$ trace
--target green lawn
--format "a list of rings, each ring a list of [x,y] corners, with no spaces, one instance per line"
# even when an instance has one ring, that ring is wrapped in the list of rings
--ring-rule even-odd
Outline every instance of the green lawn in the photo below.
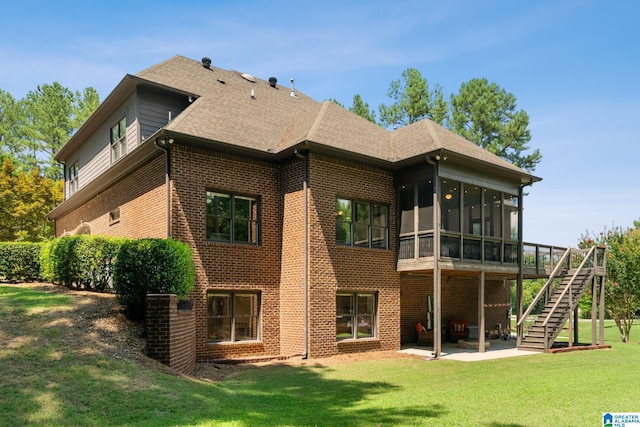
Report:
[[[68,348],[64,323],[74,321],[74,297],[55,295],[9,286],[0,286],[0,417],[0,425],[83,426],[177,426],[189,425],[254,426],[559,426],[600,426],[602,412],[640,412],[640,347],[632,332],[631,343],[621,344],[614,325],[607,323],[607,342],[613,346],[610,350],[585,351],[561,354],[545,354],[473,363],[442,360],[394,359],[347,363],[325,367],[312,365],[304,367],[277,366],[244,371],[224,382],[212,383],[167,375],[129,361],[106,358],[99,348]]]

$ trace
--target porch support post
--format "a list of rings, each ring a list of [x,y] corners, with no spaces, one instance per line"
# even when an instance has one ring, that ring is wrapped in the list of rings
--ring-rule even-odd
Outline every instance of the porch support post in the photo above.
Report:
[[[599,342],[600,345],[604,345],[604,329],[605,307],[605,275],[600,276],[601,281],[600,286],[599,296],[600,300],[599,309],[600,313],[599,314],[600,325]]]
[[[579,344],[579,308],[577,304],[574,309],[574,313],[573,317],[574,321],[574,326],[573,324],[574,329],[573,331],[574,337],[573,341],[575,344]]]
[[[433,280],[434,290],[434,340],[433,338],[434,346],[433,357],[438,358],[441,356],[442,345],[441,308],[441,271],[436,260],[435,264]],[[433,245],[437,246],[439,251],[439,245]]]
[[[592,295],[592,299],[591,304],[592,302],[591,319],[591,345],[597,345],[597,321],[598,295],[597,276],[593,276],[591,287]]]
[[[441,250],[440,233],[441,226],[440,219],[439,186],[439,163],[434,161],[433,207],[434,239],[433,243],[434,257],[433,275],[434,313],[434,346],[433,357],[437,358],[441,357],[442,343],[442,336],[441,305],[442,301],[441,294],[441,281],[442,275],[439,263]]]
[[[478,311],[479,315],[478,336],[478,344],[479,342],[478,351],[481,353],[485,352],[485,333],[484,335],[485,327],[485,271],[480,271],[479,279],[478,296]]]
[[[518,273],[516,285],[516,322],[520,322],[523,315],[523,291],[524,269],[524,252],[522,228],[523,226],[523,186],[521,185],[519,189],[518,223]],[[524,328],[523,324],[517,327],[517,347],[521,346],[524,333]],[[552,255],[550,259],[554,259]]]

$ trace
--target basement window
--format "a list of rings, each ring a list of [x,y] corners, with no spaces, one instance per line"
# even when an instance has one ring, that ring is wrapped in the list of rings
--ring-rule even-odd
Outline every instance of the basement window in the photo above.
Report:
[[[260,293],[251,291],[212,291],[207,292],[207,340],[212,343],[225,342],[255,341],[259,340],[260,310]]]
[[[110,212],[109,213],[109,225],[113,225],[119,222],[120,220],[120,208],[118,208]]]
[[[377,293],[373,292],[338,292],[336,296],[336,340],[372,338],[376,337],[376,327]]]

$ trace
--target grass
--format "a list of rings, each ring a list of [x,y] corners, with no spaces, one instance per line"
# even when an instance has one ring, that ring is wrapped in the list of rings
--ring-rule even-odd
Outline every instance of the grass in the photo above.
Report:
[[[75,321],[73,298],[8,286],[0,287],[0,415],[0,425],[81,426],[386,426],[550,426],[601,425],[602,412],[638,412],[640,351],[639,342],[621,343],[614,324],[608,322],[605,336],[612,349],[561,354],[544,354],[482,362],[430,361],[403,358],[322,366],[313,364],[297,367],[278,365],[269,368],[246,370],[223,382],[213,383],[168,375],[126,360],[115,360],[92,348],[68,348],[64,323]]]

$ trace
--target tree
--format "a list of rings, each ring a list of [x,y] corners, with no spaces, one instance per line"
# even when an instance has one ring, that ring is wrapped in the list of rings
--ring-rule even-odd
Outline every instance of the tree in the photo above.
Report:
[[[45,215],[62,201],[62,180],[55,181],[41,175],[37,167],[29,171],[17,169],[11,158],[7,156],[4,159],[0,169],[0,241],[40,241],[53,237],[53,224],[46,219]]]
[[[16,145],[15,130],[17,119],[17,108],[15,99],[7,92],[0,89],[0,154],[9,154],[14,156],[18,153],[18,148]]]
[[[489,83],[487,79],[474,79],[462,84],[458,94],[451,96],[451,116],[449,122],[449,128],[454,132],[495,154],[528,171],[533,171],[542,158],[538,148],[529,154],[524,154],[529,148],[526,144],[532,139],[528,128],[529,118],[525,111],[517,109],[515,96],[507,92],[494,83]]]
[[[376,122],[375,115],[375,111],[369,109],[369,104],[363,101],[360,95],[356,94],[353,99],[353,105],[348,110],[358,115],[375,124]]]
[[[402,79],[394,81],[389,85],[388,96],[396,102],[388,106],[383,104],[379,106],[380,121],[384,127],[397,126],[405,126],[427,118],[432,120],[439,124],[444,125],[448,115],[447,104],[443,97],[440,85],[436,84],[434,90],[430,92],[428,82],[416,68],[409,68],[402,73]]]
[[[44,166],[46,174],[58,180],[63,176],[60,168],[52,158],[73,133],[74,95],[69,89],[62,86],[55,81],[52,85],[46,84],[37,87],[36,91],[30,91],[21,103],[22,109],[22,123],[21,130],[24,145],[27,149],[25,156],[25,162],[34,167]],[[40,153],[45,155],[44,159],[39,156]]]
[[[73,126],[75,130],[79,129],[98,107],[100,103],[99,96],[96,90],[92,87],[87,87],[82,92],[76,91],[75,94],[75,110],[73,120]]]
[[[20,159],[30,168],[39,167],[44,171],[45,175],[53,179],[62,179],[62,168],[54,161],[54,156],[73,134],[95,110],[99,104],[99,98],[97,92],[91,87],[84,89],[82,93],[78,91],[74,92],[56,82],[52,84],[46,84],[37,87],[36,91],[30,91],[25,98],[19,102],[19,135],[22,149]]]
[[[579,247],[587,247],[597,244],[603,244],[607,246],[605,293],[605,308],[610,318],[614,320],[618,328],[622,342],[628,342],[631,328],[637,311],[640,307],[640,221],[634,221],[634,228],[623,229],[619,227],[602,232],[597,236],[583,235]]]

